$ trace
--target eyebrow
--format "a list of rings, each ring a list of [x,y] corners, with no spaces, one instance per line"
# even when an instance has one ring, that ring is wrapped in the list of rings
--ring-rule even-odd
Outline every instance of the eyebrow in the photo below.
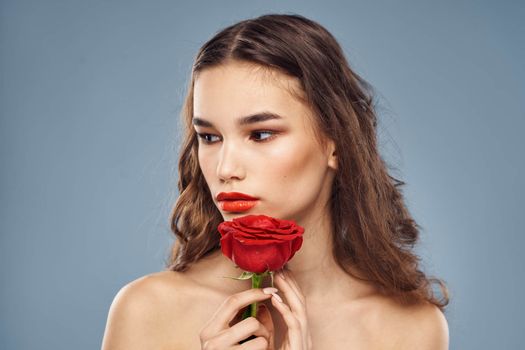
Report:
[[[269,120],[282,119],[284,118],[275,113],[267,111],[257,113],[242,117],[237,120],[237,124],[241,126],[265,121]],[[214,127],[212,123],[206,120],[199,117],[194,116],[192,120],[193,125],[205,127]]]

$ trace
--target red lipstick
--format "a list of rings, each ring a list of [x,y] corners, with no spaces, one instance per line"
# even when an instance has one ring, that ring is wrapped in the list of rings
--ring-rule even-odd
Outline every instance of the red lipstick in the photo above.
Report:
[[[238,192],[221,192],[217,194],[217,199],[218,201],[227,200],[256,200],[259,198],[252,197],[246,194]]]
[[[237,212],[246,211],[250,209],[256,205],[258,198],[253,197],[239,192],[220,192],[216,197],[222,210],[227,211]]]

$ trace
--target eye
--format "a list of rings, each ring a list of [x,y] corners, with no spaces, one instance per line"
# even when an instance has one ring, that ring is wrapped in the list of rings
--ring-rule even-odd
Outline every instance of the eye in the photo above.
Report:
[[[198,137],[203,140],[204,143],[207,144],[211,144],[215,142],[211,140],[209,139],[215,136],[216,137],[218,136],[216,135],[204,133],[197,133]]]
[[[253,131],[250,136],[251,139],[254,139],[255,142],[259,143],[268,141],[274,138],[277,133],[277,132],[272,131],[268,130],[256,130],[258,131]],[[220,140],[220,137],[216,135],[207,133],[197,133],[198,137],[201,139],[204,144],[214,144],[217,140],[213,140],[213,136]],[[260,135],[270,135],[265,137]]]
[[[261,135],[266,134],[270,135],[270,136],[263,138],[256,138],[255,142],[265,142],[275,137],[276,132],[275,132],[268,130],[260,130],[252,132],[252,136],[255,135]]]

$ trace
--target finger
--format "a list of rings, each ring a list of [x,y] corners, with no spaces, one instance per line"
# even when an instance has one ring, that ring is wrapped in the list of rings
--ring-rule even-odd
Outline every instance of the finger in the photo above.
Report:
[[[245,309],[240,309],[242,310],[239,310],[231,321],[229,322],[228,327],[230,327],[239,322],[242,321],[242,317],[244,313]]]
[[[228,349],[241,350],[267,350],[268,348],[268,340],[263,337],[257,337],[257,338],[249,340],[249,341],[242,343],[244,344],[234,346]]]
[[[229,327],[229,324],[236,315],[240,309],[245,307],[254,302],[262,301],[270,298],[272,294],[265,294],[262,289],[255,288],[231,295],[227,298],[223,302],[212,316],[206,327],[206,332],[216,333]]]
[[[304,299],[305,299],[293,274],[292,271],[287,268],[283,269],[279,271],[282,272],[282,277],[289,282],[289,283],[292,288],[304,303]]]
[[[221,345],[217,347],[219,348],[232,346],[234,344],[238,344],[240,341],[245,339],[252,335],[265,338],[268,342],[270,335],[270,333],[263,324],[253,317],[248,317],[230,328],[221,332],[214,340],[214,345]]]
[[[274,325],[273,320],[267,306],[265,304],[261,303],[258,307],[257,318],[268,330],[270,333],[274,332]]]
[[[283,279],[278,273],[276,278],[275,283],[278,288],[282,291],[292,311],[297,314],[298,317],[302,318],[306,318],[306,305],[304,297],[300,292],[295,290],[291,285],[289,279]]]
[[[285,268],[287,269],[282,269],[278,271],[277,276],[284,280],[288,282],[288,283],[292,289],[303,302],[304,304],[304,297],[300,290],[300,289],[297,282],[290,269]]]
[[[279,301],[274,297],[272,297],[271,301],[275,308],[279,311],[283,318],[287,326],[288,330],[288,339],[290,343],[290,349],[302,349],[302,330],[301,325],[299,321],[286,304]]]
[[[266,306],[267,305],[261,304],[259,306],[257,317],[259,320],[265,327],[268,331],[270,335],[269,338],[269,345],[267,350],[274,350],[274,327],[273,320],[271,316],[270,312]]]

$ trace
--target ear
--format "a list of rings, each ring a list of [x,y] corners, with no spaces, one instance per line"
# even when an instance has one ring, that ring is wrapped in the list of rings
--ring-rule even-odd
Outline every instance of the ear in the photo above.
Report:
[[[335,142],[334,144],[333,140],[329,140],[328,145],[328,150],[327,148],[328,156],[328,166],[335,170],[337,170],[338,165],[336,151],[335,146]]]

